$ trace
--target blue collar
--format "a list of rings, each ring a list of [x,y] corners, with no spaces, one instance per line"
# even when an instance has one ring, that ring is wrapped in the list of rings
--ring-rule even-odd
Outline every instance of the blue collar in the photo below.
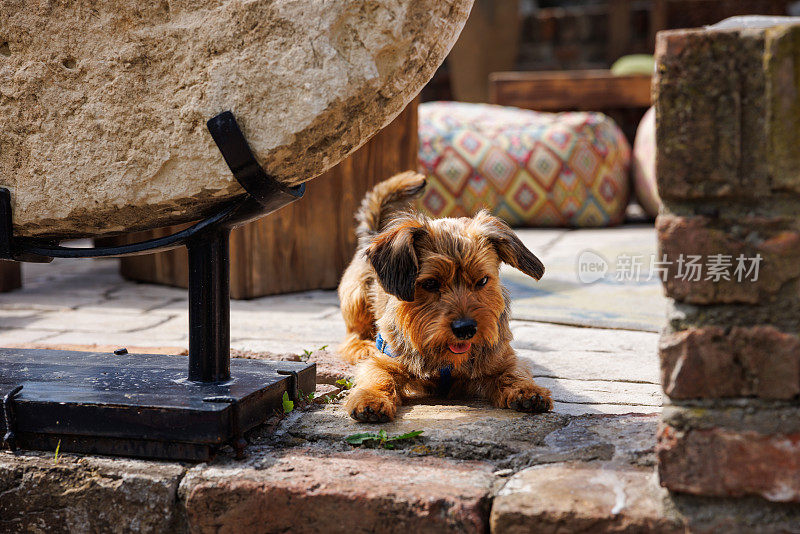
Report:
[[[396,357],[391,351],[389,347],[387,342],[383,338],[379,332],[376,339],[376,346],[380,352],[392,358]]]
[[[452,386],[452,366],[446,366],[439,369],[439,383],[437,393],[441,396],[447,396]],[[393,354],[386,340],[378,333],[375,344],[377,349],[382,353],[392,358],[398,357],[394,354]]]

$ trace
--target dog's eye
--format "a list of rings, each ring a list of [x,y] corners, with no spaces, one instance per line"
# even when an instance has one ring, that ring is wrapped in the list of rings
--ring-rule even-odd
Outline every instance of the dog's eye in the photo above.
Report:
[[[437,292],[440,288],[440,284],[438,280],[431,278],[432,279],[427,279],[421,282],[421,287],[425,290],[431,292]]]
[[[485,276],[476,283],[476,288],[480,289],[481,288],[485,286],[488,282],[489,281],[489,277],[487,276]]]

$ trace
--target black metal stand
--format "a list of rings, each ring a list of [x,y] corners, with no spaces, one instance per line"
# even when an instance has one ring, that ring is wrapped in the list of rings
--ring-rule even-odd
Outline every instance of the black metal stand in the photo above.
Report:
[[[208,460],[223,443],[231,443],[242,456],[244,431],[264,422],[273,410],[280,407],[282,394],[287,391],[293,399],[301,389],[309,393],[315,389],[315,365],[294,362],[236,361],[231,379],[229,291],[229,236],[232,228],[270,213],[304,196],[305,186],[287,187],[265,173],[257,162],[231,112],[225,112],[208,121],[207,126],[230,169],[247,194],[227,204],[217,214],[171,236],[120,246],[96,248],[71,248],[47,241],[14,236],[9,191],[0,187],[0,259],[47,262],[54,258],[113,257],[157,252],[187,245],[189,256],[189,338],[188,379],[180,372],[186,361],[179,357],[128,354],[123,350],[110,354],[67,351],[0,349],[0,394],[3,398],[3,444],[9,447],[52,449],[60,442],[60,450],[67,451],[192,460]]]
[[[220,228],[201,238],[193,238],[187,244],[189,260],[189,380],[204,382],[224,381],[230,378],[229,341],[230,336],[229,321],[229,241],[230,230],[226,228]]]

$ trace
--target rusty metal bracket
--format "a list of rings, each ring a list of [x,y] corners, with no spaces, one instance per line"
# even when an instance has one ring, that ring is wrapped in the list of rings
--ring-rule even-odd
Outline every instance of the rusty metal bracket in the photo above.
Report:
[[[290,378],[290,386],[287,390],[292,401],[297,401],[300,399],[299,384],[299,379],[298,372],[294,370],[276,370],[277,374],[291,377]]]

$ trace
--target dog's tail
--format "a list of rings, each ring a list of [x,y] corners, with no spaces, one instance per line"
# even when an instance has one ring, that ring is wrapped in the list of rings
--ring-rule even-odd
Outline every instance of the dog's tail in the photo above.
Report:
[[[359,209],[356,214],[357,225],[356,234],[359,239],[372,237],[381,230],[394,212],[408,209],[411,200],[420,194],[426,185],[426,180],[423,175],[413,171],[407,171],[394,176],[378,184],[366,194]]]

